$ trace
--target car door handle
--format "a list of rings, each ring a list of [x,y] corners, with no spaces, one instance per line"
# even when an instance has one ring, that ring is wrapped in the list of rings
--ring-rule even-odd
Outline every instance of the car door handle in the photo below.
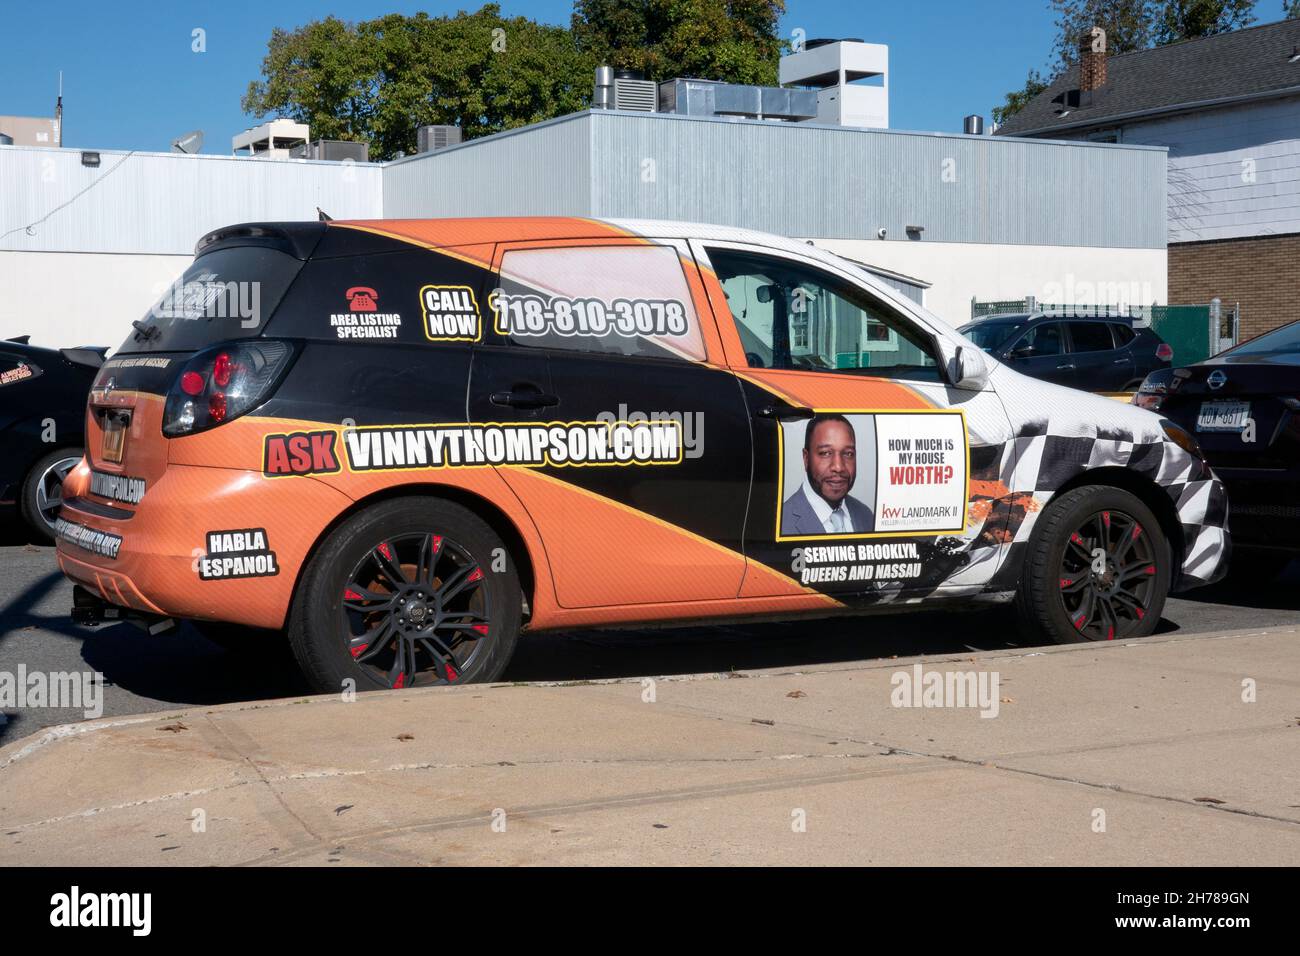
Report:
[[[489,397],[492,404],[530,410],[555,406],[559,404],[559,397],[534,389],[493,392]]]
[[[1119,358],[1114,360],[1112,364],[1126,364],[1129,360],[1125,358]]]
[[[1071,363],[1063,364],[1057,366],[1057,370],[1070,370],[1075,369],[1075,365]]]
[[[756,410],[755,417],[773,420],[791,420],[810,419],[814,417],[815,411],[810,408],[795,406],[784,403],[775,403],[762,406]]]

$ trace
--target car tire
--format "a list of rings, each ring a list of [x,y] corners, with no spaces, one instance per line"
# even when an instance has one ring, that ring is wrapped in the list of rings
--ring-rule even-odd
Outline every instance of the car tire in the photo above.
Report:
[[[1031,639],[1047,638],[1057,643],[1126,639],[1149,635],[1158,625],[1170,584],[1173,558],[1167,539],[1150,509],[1136,496],[1119,488],[1098,485],[1077,488],[1050,502],[1035,523],[1014,604],[1024,635]]]
[[[372,690],[438,684],[489,682],[499,679],[513,655],[521,622],[521,590],[513,558],[495,531],[475,513],[455,503],[431,497],[408,497],[378,503],[353,515],[328,534],[310,560],[296,591],[288,625],[289,644],[307,681],[320,693],[336,693],[343,689]]]
[[[83,452],[80,448],[66,447],[49,452],[38,461],[29,472],[23,483],[20,500],[20,509],[22,517],[32,530],[44,540],[53,542],[55,522],[62,501],[61,488],[63,479],[81,460]]]

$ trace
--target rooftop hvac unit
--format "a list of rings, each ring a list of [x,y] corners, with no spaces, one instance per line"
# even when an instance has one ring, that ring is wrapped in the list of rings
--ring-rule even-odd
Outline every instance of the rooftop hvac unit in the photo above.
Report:
[[[330,140],[321,139],[291,148],[290,153],[291,158],[334,161],[349,161],[359,163],[368,163],[368,144],[361,142]]]
[[[459,126],[452,125],[428,125],[417,128],[417,153],[425,153],[439,150],[462,142],[462,132]]]
[[[613,105],[615,110],[623,110],[647,112],[656,112],[659,94],[658,86],[655,82],[639,78],[616,76],[613,85],[614,100]]]
[[[659,111],[681,115],[700,116],[738,117],[784,121],[803,121],[816,118],[818,114],[818,95],[816,91],[729,84],[714,81],[679,78],[659,84]]]

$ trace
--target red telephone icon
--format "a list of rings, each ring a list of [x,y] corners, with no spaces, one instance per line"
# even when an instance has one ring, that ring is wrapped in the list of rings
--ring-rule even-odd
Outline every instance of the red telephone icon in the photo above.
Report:
[[[354,287],[347,290],[345,294],[349,301],[350,312],[373,312],[377,310],[376,300],[378,296],[374,289],[366,287]]]

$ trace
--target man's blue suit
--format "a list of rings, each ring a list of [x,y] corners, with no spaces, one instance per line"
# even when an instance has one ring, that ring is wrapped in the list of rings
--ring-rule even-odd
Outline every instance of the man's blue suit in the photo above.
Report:
[[[785,500],[782,511],[781,530],[782,536],[828,534],[805,495],[801,485],[791,497]],[[840,506],[846,509],[853,526],[853,534],[869,533],[874,531],[874,516],[871,508],[849,494]]]

